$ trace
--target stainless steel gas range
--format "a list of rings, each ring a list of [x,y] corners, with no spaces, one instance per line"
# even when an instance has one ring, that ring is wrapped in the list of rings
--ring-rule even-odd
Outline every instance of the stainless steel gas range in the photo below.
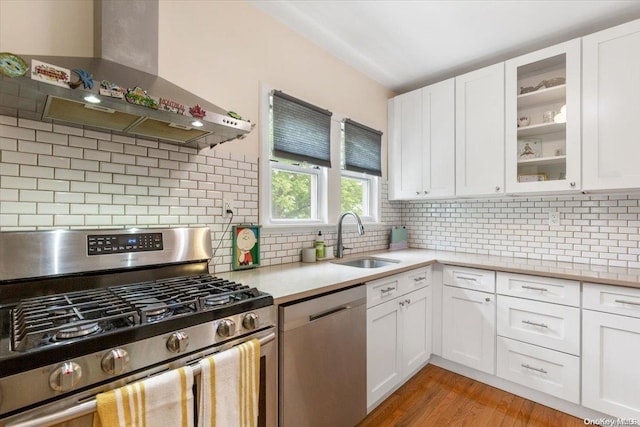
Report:
[[[212,255],[210,229],[197,228],[11,232],[0,233],[0,425],[47,425],[83,416],[88,426],[95,406],[93,398],[96,394],[166,370],[197,362],[202,358],[253,338],[261,339],[261,399],[260,424],[275,424],[275,349],[274,338],[275,314],[272,297],[256,289],[209,275],[208,262]]]

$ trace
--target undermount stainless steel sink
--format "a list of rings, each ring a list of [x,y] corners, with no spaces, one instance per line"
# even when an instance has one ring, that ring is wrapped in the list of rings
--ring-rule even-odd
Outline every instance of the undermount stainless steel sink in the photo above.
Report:
[[[332,263],[336,264],[360,268],[378,268],[387,266],[395,264],[400,262],[399,260],[382,258],[366,257],[368,258],[362,258],[354,259],[343,261],[335,261]]]

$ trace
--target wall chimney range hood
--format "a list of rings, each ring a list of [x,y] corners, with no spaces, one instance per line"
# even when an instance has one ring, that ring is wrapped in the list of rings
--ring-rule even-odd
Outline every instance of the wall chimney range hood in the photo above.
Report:
[[[252,130],[252,123],[230,117],[226,111],[157,76],[104,59],[94,58],[35,56],[19,55],[29,63],[34,59],[70,69],[83,69],[92,74],[95,82],[92,90],[66,88],[34,80],[27,76],[12,78],[1,76],[0,85],[0,114],[34,120],[65,123],[135,135],[199,148],[212,147],[220,143],[243,137]],[[191,106],[200,105],[206,112],[205,118],[199,121],[203,126],[197,127],[192,124],[196,119],[188,115],[183,115],[129,103],[125,100],[98,95],[98,88],[103,78],[128,88],[139,86],[146,90],[150,95],[170,99],[185,105],[187,109]],[[98,105],[84,99],[90,93],[101,99]]]

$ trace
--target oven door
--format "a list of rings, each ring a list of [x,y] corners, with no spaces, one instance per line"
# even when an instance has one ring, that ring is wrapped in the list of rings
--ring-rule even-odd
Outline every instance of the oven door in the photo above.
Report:
[[[198,362],[203,358],[228,349],[254,338],[258,339],[261,344],[260,373],[260,389],[258,426],[265,427],[275,427],[277,423],[277,395],[276,384],[277,348],[275,328],[271,327],[258,332],[249,336],[240,338],[208,350],[189,355],[165,365],[135,375],[107,386],[98,388],[64,398],[11,416],[0,421],[0,427],[42,427],[46,426],[73,427],[91,427],[94,413],[96,409],[95,394],[125,385],[140,379],[172,369],[187,365],[197,366]]]

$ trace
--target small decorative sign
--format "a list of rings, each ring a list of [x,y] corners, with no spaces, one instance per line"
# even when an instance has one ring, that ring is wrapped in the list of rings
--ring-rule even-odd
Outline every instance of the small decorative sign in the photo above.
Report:
[[[128,89],[126,95],[125,93],[125,98],[129,103],[143,106],[154,109],[158,109],[158,98],[147,95],[146,91],[139,87],[137,87]]]
[[[101,80],[100,87],[99,91],[100,95],[107,96],[119,99],[124,99],[126,91],[126,89],[114,83],[110,82],[106,80]]]
[[[232,268],[236,270],[254,268],[260,265],[260,225],[239,225],[232,228]]]
[[[69,87],[70,77],[71,71],[68,69],[49,64],[33,59],[31,65],[31,77],[32,79],[63,87]]]
[[[159,98],[159,110],[167,111],[178,114],[183,115],[185,111],[185,107],[184,105],[169,99],[163,98]]]
[[[203,109],[197,104],[196,105],[189,108],[189,112],[191,116],[195,118],[202,119],[206,116],[206,111]]]
[[[84,89],[92,89],[94,84],[93,78],[91,74],[85,70],[81,69],[73,69],[73,72],[78,75],[78,79],[74,82],[69,81],[68,85],[74,90],[82,84]]]

